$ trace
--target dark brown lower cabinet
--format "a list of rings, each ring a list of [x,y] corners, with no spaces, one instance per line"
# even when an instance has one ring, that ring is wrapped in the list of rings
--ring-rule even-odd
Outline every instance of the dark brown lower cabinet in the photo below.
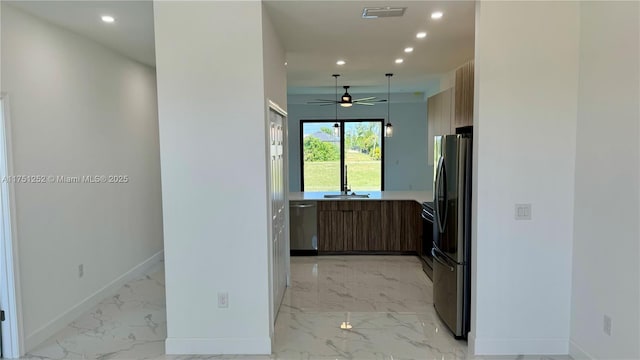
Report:
[[[398,252],[404,252],[417,251],[421,233],[421,207],[416,201],[384,201],[382,204],[382,233],[389,251]]]
[[[362,209],[352,211],[353,237],[353,247],[351,250],[348,246],[346,250],[359,251],[374,251],[377,244],[381,243],[380,218],[380,202],[363,202]]]
[[[416,252],[419,241],[421,225],[420,216],[421,206],[414,201],[379,201],[369,200],[363,201],[350,200],[346,201],[318,201],[318,249],[320,253],[379,252]]]
[[[344,247],[344,240],[345,236],[344,232],[345,224],[343,213],[338,211],[322,210],[323,206],[326,202],[318,201],[318,252],[332,252],[341,251]]]

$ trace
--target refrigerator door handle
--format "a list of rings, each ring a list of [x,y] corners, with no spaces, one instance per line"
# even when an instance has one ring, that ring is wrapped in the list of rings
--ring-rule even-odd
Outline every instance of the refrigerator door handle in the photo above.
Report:
[[[441,157],[439,158],[438,159],[438,163],[436,167],[436,181],[433,187],[433,207],[434,215],[435,215],[434,219],[438,222],[440,218],[440,211],[438,211],[438,189],[440,189],[440,166],[442,163],[442,157]],[[440,227],[438,227],[439,231]]]
[[[440,199],[439,194],[442,175],[442,171],[444,163],[444,159],[440,156],[438,163],[436,174],[436,178],[434,196],[435,196],[434,203],[435,216],[439,232],[442,233],[443,231],[443,227],[441,223],[441,218],[442,214],[440,212]]]
[[[446,185],[447,187],[447,172],[446,170],[444,158],[443,159],[441,170],[441,176],[440,176],[442,191],[444,198],[443,197],[444,203],[444,215],[442,219],[443,220],[441,225],[441,232],[444,233],[447,221],[448,213],[448,191]]]
[[[437,217],[438,229],[440,233],[444,233],[446,225],[447,215],[448,215],[446,180],[446,171],[444,157],[441,157],[439,161],[438,168],[438,174],[436,192],[435,196],[436,200],[435,206],[437,213]],[[441,199],[444,203],[444,215],[440,210]],[[440,193],[442,193],[442,197],[440,197]]]
[[[433,247],[431,252],[434,260],[435,260],[441,264],[442,265],[446,267],[452,272],[455,270],[454,267],[453,267],[446,262],[440,258],[436,251],[436,249],[437,248]]]

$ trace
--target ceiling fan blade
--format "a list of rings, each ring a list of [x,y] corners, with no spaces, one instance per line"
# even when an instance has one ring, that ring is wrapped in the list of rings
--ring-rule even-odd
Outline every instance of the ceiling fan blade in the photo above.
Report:
[[[374,96],[370,97],[362,98],[358,99],[354,99],[353,102],[362,101],[367,101],[372,100],[376,98],[377,97]]]
[[[334,104],[338,102],[334,101],[328,101],[322,100],[324,101],[310,101],[306,103],[309,104],[313,104],[311,103],[320,104]]]
[[[379,100],[365,100],[365,102],[375,103],[386,102],[388,101],[385,99],[381,99]],[[355,101],[354,102],[355,104]]]
[[[376,104],[365,102],[354,102],[354,104],[360,105],[373,106]]]

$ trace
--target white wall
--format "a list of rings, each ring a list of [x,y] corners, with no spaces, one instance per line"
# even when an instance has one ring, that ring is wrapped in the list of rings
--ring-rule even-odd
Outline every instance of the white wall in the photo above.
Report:
[[[168,336],[166,347],[167,353],[270,353],[269,320],[269,268],[267,220],[265,113],[265,91],[263,62],[262,7],[260,1],[224,2],[158,1],[154,3],[164,221],[167,297]],[[218,292],[229,292],[229,308],[217,308]]]
[[[81,36],[51,25],[2,3],[2,76],[1,90],[8,93],[10,100],[14,175],[128,175],[130,180],[127,184],[20,184],[15,186],[16,213],[24,324],[27,351],[48,337],[99,297],[90,298],[106,286],[118,283],[117,279],[162,250],[162,223],[155,73],[153,69],[123,57]],[[84,277],[78,278],[78,266],[84,263]]]
[[[578,73],[579,2],[492,2],[480,2],[475,54],[477,110],[475,114],[476,167],[475,218],[473,269],[472,332],[469,345],[476,354],[566,354],[568,350],[571,284],[571,257],[573,230],[573,202]],[[514,207],[515,203],[532,203],[532,221],[514,221]]]
[[[640,287],[640,269],[638,261],[640,234],[638,227],[640,170],[639,141],[640,103],[640,52],[639,2],[581,2],[580,80],[578,108],[573,261],[571,336],[571,355],[576,359],[586,358],[599,359],[640,359]],[[603,317],[606,313],[612,320],[611,337],[603,332]]]
[[[432,190],[433,168],[427,164],[427,105],[424,94],[392,94],[391,119],[394,129],[393,138],[384,138],[385,154],[385,190]],[[300,191],[300,120],[335,120],[335,108],[331,106],[310,105],[305,102],[320,98],[331,99],[335,95],[320,94],[316,95],[289,95],[289,125],[290,185],[291,191]],[[384,103],[373,106],[354,106],[350,108],[339,107],[338,114],[339,119],[387,119],[387,105]],[[375,96],[386,99],[388,94],[367,94],[367,96]]]
[[[286,84],[287,78],[285,62],[285,51],[281,42],[276,33],[272,22],[263,5],[262,24],[263,48],[264,57],[263,60],[264,76],[265,94],[267,98],[275,102],[283,109],[287,110],[287,89]]]
[[[263,57],[265,98],[274,102],[281,108],[286,111],[287,107],[286,82],[285,51],[276,33],[271,20],[263,4],[262,15]],[[274,249],[274,241],[269,241],[270,246],[268,250],[270,261],[270,294],[274,293],[274,286],[277,294],[284,293],[286,285],[276,279],[288,276],[289,270],[288,204],[284,202],[285,212],[273,221],[267,223],[273,224],[268,227],[268,239],[273,239],[274,222],[277,230],[278,220],[282,219],[285,227],[285,236],[279,240]],[[272,299],[270,306],[270,334],[273,344],[274,324],[279,306],[278,299]],[[285,134],[283,161],[286,166],[283,170],[285,187],[284,192],[288,192],[286,185],[288,176],[287,171],[287,140]],[[265,151],[267,164],[271,164],[269,144],[268,129],[265,133],[268,147]],[[272,197],[267,198],[268,204],[267,209],[270,220],[273,215],[271,204]],[[265,127],[269,127],[268,119],[269,107],[265,101]],[[267,193],[271,194],[271,185],[268,180]],[[286,134],[286,122],[283,126]]]

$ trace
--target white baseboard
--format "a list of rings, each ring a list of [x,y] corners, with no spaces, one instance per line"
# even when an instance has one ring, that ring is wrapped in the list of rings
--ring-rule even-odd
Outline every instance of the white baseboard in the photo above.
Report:
[[[474,333],[471,331],[470,331],[467,336],[468,352],[468,354],[474,355],[476,354],[475,347],[475,343],[476,341]]]
[[[570,340],[569,349],[569,355],[575,360],[595,360],[596,358],[592,356],[587,352],[572,339]]]
[[[164,251],[162,250],[136,266],[89,296],[43,326],[26,336],[25,341],[25,351],[28,352],[32,350],[40,344],[72,322],[86,312],[100,303],[100,302],[116,293],[124,284],[144,274],[164,258]]]
[[[255,355],[271,355],[271,340],[268,336],[263,338],[167,338],[165,344],[165,350],[167,355],[203,355],[226,354]]]
[[[528,338],[518,339],[496,339],[478,338],[469,336],[469,346],[473,351],[473,355],[567,355],[569,352],[569,339],[564,338],[532,339]]]

